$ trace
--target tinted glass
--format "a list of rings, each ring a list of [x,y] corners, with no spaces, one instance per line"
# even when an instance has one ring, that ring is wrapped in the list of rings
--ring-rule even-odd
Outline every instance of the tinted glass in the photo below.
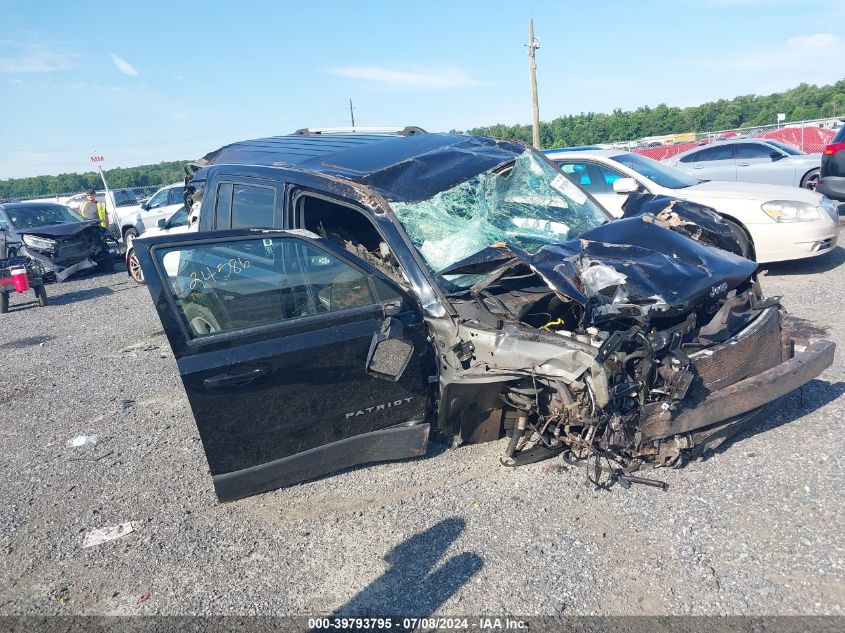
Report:
[[[272,188],[235,184],[233,188],[233,195],[231,213],[231,228],[273,228],[275,190]]]
[[[734,145],[715,145],[712,147],[707,147],[696,154],[694,162],[709,160],[732,160],[734,156]]]
[[[155,251],[178,310],[192,338],[274,324],[310,316],[375,304],[367,276],[332,254],[302,240],[289,238],[258,238],[252,239],[180,246]]]
[[[770,153],[777,151],[766,145],[758,143],[742,143],[738,145],[738,157],[741,159],[762,159],[771,160]]]
[[[836,143],[845,141],[845,125],[843,125],[836,134],[833,139],[832,142],[836,142]]]
[[[734,158],[734,146],[729,144],[709,147],[681,159],[681,162],[696,162],[722,160],[730,160]]]

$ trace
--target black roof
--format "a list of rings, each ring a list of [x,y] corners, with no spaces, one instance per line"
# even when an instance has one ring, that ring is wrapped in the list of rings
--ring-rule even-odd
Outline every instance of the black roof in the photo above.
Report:
[[[254,165],[295,168],[343,179],[370,187],[389,200],[410,202],[425,199],[498,165],[512,160],[527,148],[520,143],[479,136],[451,134],[421,134],[407,135],[352,133],[344,134],[289,135],[243,141],[231,144],[208,154],[195,165],[200,168],[210,165]]]

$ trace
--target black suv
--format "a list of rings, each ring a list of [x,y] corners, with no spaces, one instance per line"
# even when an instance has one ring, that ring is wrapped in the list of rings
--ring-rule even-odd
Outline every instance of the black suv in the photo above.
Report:
[[[399,134],[297,134],[233,143],[190,166],[184,194],[187,208],[200,213],[200,232],[140,238],[133,244],[176,360],[204,446],[218,498],[227,501],[357,464],[422,455],[432,431],[455,445],[511,437],[505,452],[508,465],[526,464],[561,454],[568,460],[609,459],[614,479],[630,485],[629,471],[645,463],[667,467],[714,446],[745,425],[759,407],[809,381],[832,363],[835,344],[817,340],[793,356],[792,340],[781,331],[778,301],[764,298],[754,275],[756,264],[726,250],[738,246],[729,227],[705,207],[645,194],[631,197],[623,219],[612,221],[594,199],[541,154],[519,143],[478,136],[424,133],[412,127]]]
[[[845,125],[844,123],[830,143],[825,148],[822,154],[821,166],[816,190],[830,198],[845,202]]]

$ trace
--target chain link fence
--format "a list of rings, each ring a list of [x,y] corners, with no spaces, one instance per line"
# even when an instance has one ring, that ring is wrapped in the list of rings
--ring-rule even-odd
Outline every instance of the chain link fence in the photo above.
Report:
[[[664,160],[694,147],[704,145],[713,141],[740,138],[755,138],[775,140],[790,145],[807,153],[821,153],[825,146],[830,143],[837,130],[843,125],[843,120],[839,118],[821,119],[780,123],[771,125],[747,127],[725,130],[671,135],[642,139],[625,144],[634,152],[658,160]]]

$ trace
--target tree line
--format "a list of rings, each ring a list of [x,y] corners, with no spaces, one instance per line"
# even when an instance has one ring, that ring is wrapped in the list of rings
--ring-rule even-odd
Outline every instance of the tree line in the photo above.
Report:
[[[81,173],[67,173],[54,176],[39,176],[4,180],[0,181],[0,198],[39,197],[67,193],[78,193],[90,188],[101,190],[103,186],[99,173],[92,171]],[[145,165],[134,167],[104,170],[109,187],[115,189],[141,187],[172,183],[184,179],[184,165],[191,160],[162,162],[152,165]]]
[[[820,87],[803,83],[788,91],[767,95],[747,95],[728,100],[722,99],[697,106],[681,108],[660,104],[653,108],[645,106],[632,111],[614,110],[611,114],[590,112],[560,117],[540,124],[541,142],[544,148],[585,145],[632,140],[649,136],[688,132],[702,132],[774,124],[778,113],[785,113],[787,121],[821,118],[845,114],[845,79],[834,84]],[[88,188],[102,188],[98,173],[92,172],[0,180],[0,198],[30,197],[83,191]],[[164,162],[154,165],[110,169],[105,172],[110,187],[117,188],[150,186],[178,181],[184,177],[183,167],[189,160]],[[531,142],[531,125],[497,125],[469,129],[468,133],[488,135]]]
[[[590,112],[559,117],[540,124],[541,146],[545,148],[588,145],[633,140],[644,137],[689,132],[705,132],[776,124],[778,113],[785,113],[787,122],[845,115],[845,79],[834,84],[820,87],[803,83],[788,91],[767,95],[744,95],[728,100],[722,99],[697,106],[681,108],[660,104],[655,107],[640,107],[633,111],[614,110],[611,114]],[[531,125],[497,125],[468,129],[469,133],[521,140],[529,144],[532,139]]]

